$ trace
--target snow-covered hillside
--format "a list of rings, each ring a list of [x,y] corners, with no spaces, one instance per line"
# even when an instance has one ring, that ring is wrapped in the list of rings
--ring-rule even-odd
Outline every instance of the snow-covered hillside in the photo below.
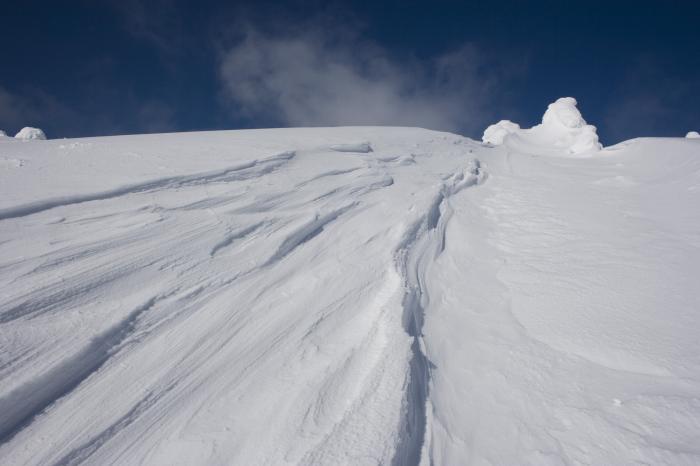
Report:
[[[496,147],[454,135],[413,128],[364,127],[230,131],[41,141],[0,138],[0,464],[188,465],[375,464],[699,464],[700,451],[700,138],[637,139],[598,151],[597,137],[582,120],[555,133],[538,129],[506,131]]]

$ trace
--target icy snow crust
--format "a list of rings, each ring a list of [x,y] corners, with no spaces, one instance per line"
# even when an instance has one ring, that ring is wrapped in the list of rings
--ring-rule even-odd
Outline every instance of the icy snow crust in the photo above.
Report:
[[[75,139],[28,145],[0,139],[0,225],[0,464],[246,464],[649,464],[687,465],[700,463],[700,350],[697,282],[700,275],[700,147],[688,138],[638,139],[609,148],[590,158],[560,157],[550,145],[542,155],[533,143],[522,153],[517,144],[489,147],[455,135],[408,128],[311,128]]]
[[[577,107],[577,101],[570,97],[564,97],[549,105],[542,119],[542,123],[528,129],[520,129],[519,125],[507,120],[503,120],[487,128],[482,138],[483,142],[495,145],[505,144],[521,152],[546,153],[552,155],[569,155],[590,154],[599,151],[602,147],[598,139],[596,128],[586,123]]]

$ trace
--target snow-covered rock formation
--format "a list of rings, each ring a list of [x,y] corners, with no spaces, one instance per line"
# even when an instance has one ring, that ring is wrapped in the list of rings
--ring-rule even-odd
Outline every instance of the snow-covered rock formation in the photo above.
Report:
[[[516,123],[512,122],[509,120],[502,120],[497,123],[488,127],[484,132],[482,139],[483,142],[493,145],[498,145],[502,144],[505,137],[510,134],[520,130],[520,126]]]
[[[599,143],[597,132],[595,127],[586,123],[577,107],[577,101],[571,97],[563,97],[550,104],[543,116],[542,123],[528,129],[520,129],[519,125],[507,120],[503,120],[487,128],[482,139],[484,143],[495,145],[503,144],[510,140],[514,144],[518,144],[521,148],[525,146],[536,147],[546,152],[554,152],[566,154],[586,154],[599,151],[603,146]],[[508,137],[512,134],[516,137]]]
[[[25,140],[45,140],[47,139],[42,129],[31,127],[23,127],[15,136],[15,138]]]
[[[686,138],[693,139],[695,139],[700,138],[700,133],[699,133],[696,131],[691,131],[686,134]]]

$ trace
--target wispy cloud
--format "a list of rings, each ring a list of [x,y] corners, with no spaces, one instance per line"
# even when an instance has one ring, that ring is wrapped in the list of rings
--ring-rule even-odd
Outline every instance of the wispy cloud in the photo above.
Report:
[[[59,123],[51,128],[62,127],[69,122],[73,122],[81,118],[78,113],[52,96],[39,89],[33,88],[24,88],[20,91],[12,91],[0,85],[0,128],[10,133],[15,132],[25,126],[41,126],[52,120]]]
[[[626,75],[622,80],[617,93],[608,105],[604,122],[606,128],[615,140],[619,140],[642,136],[681,136],[699,124],[697,111],[700,97],[700,76],[681,78],[658,60],[644,57],[638,59],[629,69]]]
[[[164,132],[177,130],[176,113],[172,106],[162,101],[153,99],[142,101],[127,93],[121,96],[119,108],[105,111],[105,105],[70,105],[39,89],[26,87],[18,90],[10,90],[0,84],[0,128],[11,135],[26,125],[43,128],[49,138],[136,133]]]
[[[121,16],[126,31],[132,36],[148,43],[153,46],[161,55],[166,60],[183,51],[191,38],[185,26],[186,19],[183,14],[181,5],[174,0],[104,0]]]
[[[27,100],[8,91],[8,90],[0,86],[0,125],[0,129],[12,131],[25,122],[33,120],[37,114],[37,110],[33,104]]]
[[[140,131],[149,133],[174,131],[177,126],[175,122],[175,112],[171,106],[161,101],[148,101],[136,107],[135,114],[136,124]]]
[[[399,59],[378,45],[361,39],[346,27],[330,27],[324,23],[324,27],[304,25],[304,30],[287,31],[281,34],[264,34],[250,27],[244,37],[222,54],[220,69],[224,100],[234,114],[271,125],[293,126],[376,125],[420,126],[435,129],[476,133],[492,118],[493,101],[498,99],[497,88],[502,85],[508,72],[499,74],[488,67],[487,58],[474,45],[468,44],[434,58],[421,60],[415,58]]]

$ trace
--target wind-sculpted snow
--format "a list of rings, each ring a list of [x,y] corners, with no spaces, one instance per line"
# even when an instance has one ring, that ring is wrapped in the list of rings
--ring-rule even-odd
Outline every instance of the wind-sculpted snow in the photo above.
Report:
[[[23,127],[15,136],[16,139],[27,140],[47,140],[46,136],[42,130],[38,128],[28,127]]]
[[[293,151],[273,157],[269,160],[257,161],[212,172],[182,176],[163,178],[136,184],[129,185],[101,192],[75,195],[37,201],[27,204],[0,209],[0,220],[10,218],[26,216],[57,207],[92,201],[97,201],[130,194],[165,189],[177,189],[187,185],[223,182],[250,177],[262,176],[294,156]]]
[[[570,97],[563,97],[549,105],[542,119],[542,123],[528,129],[520,129],[518,124],[506,120],[502,120],[486,129],[482,138],[483,142],[495,145],[505,144],[520,152],[547,153],[551,155],[562,154],[589,154],[599,151],[602,147],[598,140],[597,131],[595,127],[586,123],[577,107],[577,101]]]
[[[497,123],[489,126],[484,132],[482,139],[483,142],[488,144],[497,145],[503,144],[504,139],[508,134],[515,133],[520,130],[519,124],[506,120],[502,120]]]
[[[473,159],[464,172],[456,173],[445,182],[430,202],[424,214],[406,231],[395,256],[397,268],[403,278],[405,291],[402,301],[403,313],[402,318],[405,331],[414,339],[411,347],[412,355],[408,383],[406,387],[406,406],[400,439],[392,463],[398,465],[421,465],[421,458],[425,455],[427,460],[430,442],[426,437],[429,422],[427,408],[430,378],[430,362],[426,354],[422,331],[426,309],[430,303],[430,296],[426,286],[426,278],[433,261],[444,251],[446,227],[453,212],[450,202],[450,198],[466,187],[473,186],[486,179],[479,160]]]
[[[569,147],[521,141],[509,134],[502,145],[488,146],[454,135],[410,128],[316,128],[98,138],[41,142],[1,141],[4,159],[22,161],[0,172],[0,464],[58,465],[81,464],[370,464],[698,464],[700,456],[695,434],[700,430],[700,351],[696,285],[700,272],[700,217],[696,208],[700,191],[700,147],[686,138],[639,139],[608,148],[589,158],[567,158]],[[577,128],[576,114],[562,114],[557,120]]]
[[[8,441],[45,409],[61,397],[75,388],[105,363],[112,352],[131,332],[138,317],[152,307],[158,298],[153,297],[127,315],[125,319],[103,333],[96,336],[85,349],[76,355],[63,361],[51,370],[29,383],[19,386],[0,400],[0,410],[3,414],[0,426],[0,444]]]

